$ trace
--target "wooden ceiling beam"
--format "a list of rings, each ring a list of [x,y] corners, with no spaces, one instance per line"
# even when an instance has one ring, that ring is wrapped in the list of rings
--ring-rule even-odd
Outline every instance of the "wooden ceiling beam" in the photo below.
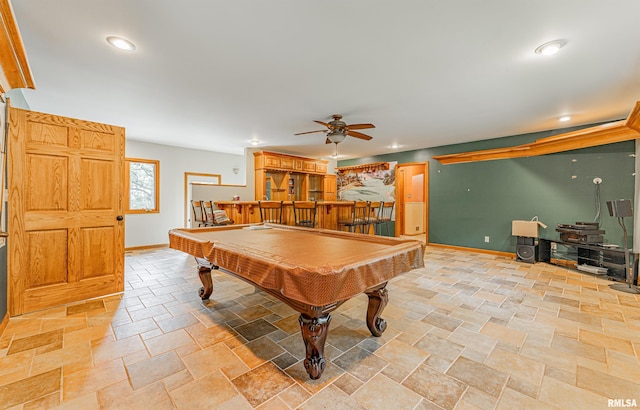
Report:
[[[0,0],[0,94],[15,88],[28,88],[35,89],[35,85],[27,59],[24,47],[10,2],[9,0]]]
[[[443,164],[450,164],[526,157],[543,155],[608,144],[640,138],[640,101],[638,101],[626,120],[613,122],[553,136],[542,138],[530,143],[517,146],[436,156],[432,157]]]
[[[626,126],[640,132],[640,101],[637,101],[634,108],[632,111],[629,115],[625,123]]]

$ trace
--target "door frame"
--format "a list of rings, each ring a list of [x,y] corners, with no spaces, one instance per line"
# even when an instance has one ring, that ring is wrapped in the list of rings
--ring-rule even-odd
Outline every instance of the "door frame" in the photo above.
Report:
[[[192,211],[191,206],[192,192],[191,185],[193,184],[192,177],[204,177],[213,179],[217,179],[217,183],[211,183],[211,185],[221,185],[221,174],[197,173],[189,172],[185,172],[184,175],[184,227],[190,227],[189,224]]]
[[[411,162],[409,163],[396,164],[396,176],[395,180],[396,186],[396,216],[394,228],[395,232],[395,236],[406,235],[408,234],[404,232],[405,220],[405,197],[404,174],[405,168],[417,166],[423,166],[424,175],[423,184],[423,193],[425,206],[424,221],[425,235],[426,243],[429,244],[429,225],[428,221],[429,211],[429,162]]]

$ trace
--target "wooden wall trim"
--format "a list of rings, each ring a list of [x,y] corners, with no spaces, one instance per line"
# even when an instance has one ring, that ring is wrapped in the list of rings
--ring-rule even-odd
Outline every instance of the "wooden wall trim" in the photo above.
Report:
[[[0,0],[0,65],[3,76],[0,82],[0,94],[15,88],[26,88],[35,89],[34,80],[27,59],[26,54],[11,5],[9,0]]]
[[[526,157],[537,156],[602,145],[636,139],[640,138],[640,101],[638,101],[626,120],[618,121],[539,139],[534,142],[517,146],[435,156],[433,158],[444,164],[449,164]]]
[[[428,243],[426,247],[432,247],[462,251],[488,254],[515,259],[516,257],[515,253],[506,252],[491,250],[458,246],[452,245],[441,244],[433,243]]]
[[[168,243],[164,244],[146,245],[143,246],[131,247],[129,247],[124,249],[125,252],[131,251],[148,250],[154,249],[165,248],[169,247]]]

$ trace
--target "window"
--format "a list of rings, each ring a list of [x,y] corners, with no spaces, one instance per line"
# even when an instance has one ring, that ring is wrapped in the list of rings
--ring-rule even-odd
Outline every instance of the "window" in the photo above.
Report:
[[[134,158],[130,158],[126,159],[128,179],[127,177],[129,198],[126,211],[128,213],[159,213],[159,161]]]

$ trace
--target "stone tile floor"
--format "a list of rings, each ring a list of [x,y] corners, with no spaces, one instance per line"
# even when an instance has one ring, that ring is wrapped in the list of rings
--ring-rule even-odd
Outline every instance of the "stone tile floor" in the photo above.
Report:
[[[383,314],[389,326],[381,338],[371,337],[364,321],[367,299],[364,295],[347,302],[334,312],[326,345],[327,368],[320,380],[310,381],[301,362],[305,354],[295,311],[272,297],[224,273],[214,272],[214,293],[210,302],[202,303],[196,295],[200,285],[191,256],[169,249],[134,252],[126,255],[126,291],[122,294],[11,318],[0,340],[0,409],[174,409],[604,409],[619,404],[640,403],[640,296],[611,289],[607,279],[542,263],[528,264],[497,256],[427,246],[426,267],[394,279],[388,286],[390,301]]]

